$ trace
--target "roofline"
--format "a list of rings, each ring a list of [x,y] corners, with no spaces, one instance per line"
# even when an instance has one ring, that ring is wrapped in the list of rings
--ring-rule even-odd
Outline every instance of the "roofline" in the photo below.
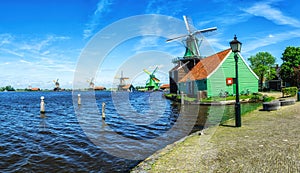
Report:
[[[219,63],[219,65],[205,78],[207,79],[211,77],[220,67],[228,57],[231,53],[233,51],[231,50],[230,50],[223,60]]]
[[[232,50],[230,50],[226,56],[222,61],[213,71],[214,72],[212,72],[206,77],[208,78],[212,76],[219,68],[229,56],[232,52]],[[246,66],[255,77],[255,78],[259,80],[259,78],[250,67],[246,61],[244,60],[243,56],[239,53],[237,54],[241,57],[238,59],[242,59],[242,60]]]
[[[250,71],[257,79],[258,81],[259,79],[259,78],[255,73],[250,67],[246,61],[244,59],[240,53],[238,53],[241,58],[239,59],[242,59],[244,63],[245,63],[247,67]]]

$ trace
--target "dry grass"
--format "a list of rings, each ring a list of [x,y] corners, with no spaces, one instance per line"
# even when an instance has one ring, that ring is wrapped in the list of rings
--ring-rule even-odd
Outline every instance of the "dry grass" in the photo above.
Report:
[[[234,121],[228,121],[226,126],[213,127],[207,130],[201,135],[195,134],[187,138],[181,142],[160,152],[158,158],[153,157],[147,161],[139,165],[133,172],[221,172],[293,172],[300,172],[300,114],[300,104],[299,102],[294,105],[283,107],[280,110],[272,112],[265,112],[257,110],[243,116],[241,128],[229,127],[234,125]]]

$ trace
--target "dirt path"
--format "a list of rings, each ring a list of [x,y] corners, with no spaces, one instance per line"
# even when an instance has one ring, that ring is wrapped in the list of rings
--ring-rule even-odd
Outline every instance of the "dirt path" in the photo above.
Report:
[[[221,126],[213,127],[204,131],[204,134],[200,135],[197,133],[190,136],[181,142],[172,145],[158,152],[136,167],[132,172],[223,172],[292,172],[290,173],[300,172],[300,102],[297,102],[295,105],[282,107],[279,111],[268,112],[256,110],[242,117],[242,127],[238,128],[230,127],[234,125],[234,121],[228,121],[225,126]]]
[[[275,97],[276,99],[280,99],[283,95],[282,96],[282,92],[260,92],[261,94],[270,96],[271,97]]]

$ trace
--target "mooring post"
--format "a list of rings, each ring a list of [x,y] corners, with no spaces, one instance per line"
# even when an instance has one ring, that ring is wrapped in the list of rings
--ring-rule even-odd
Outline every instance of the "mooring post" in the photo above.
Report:
[[[45,113],[45,109],[44,96],[41,96],[40,100],[41,98],[40,109],[40,113]]]
[[[81,105],[81,96],[82,95],[78,94],[78,105]]]
[[[181,93],[181,104],[184,104],[184,95],[182,90]]]
[[[105,102],[103,102],[102,105],[102,119],[105,120]]]

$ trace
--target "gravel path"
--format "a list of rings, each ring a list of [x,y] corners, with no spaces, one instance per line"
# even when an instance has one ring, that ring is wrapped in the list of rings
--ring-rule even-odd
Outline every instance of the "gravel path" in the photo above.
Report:
[[[212,127],[200,133],[196,133],[176,143],[169,146],[150,157],[133,169],[132,172],[218,172],[222,173],[227,172],[257,172],[300,173],[300,102],[297,102],[295,105],[285,106],[279,110],[269,112],[257,110],[250,113],[242,117],[242,128],[231,127],[235,124],[232,119],[222,126]]]

